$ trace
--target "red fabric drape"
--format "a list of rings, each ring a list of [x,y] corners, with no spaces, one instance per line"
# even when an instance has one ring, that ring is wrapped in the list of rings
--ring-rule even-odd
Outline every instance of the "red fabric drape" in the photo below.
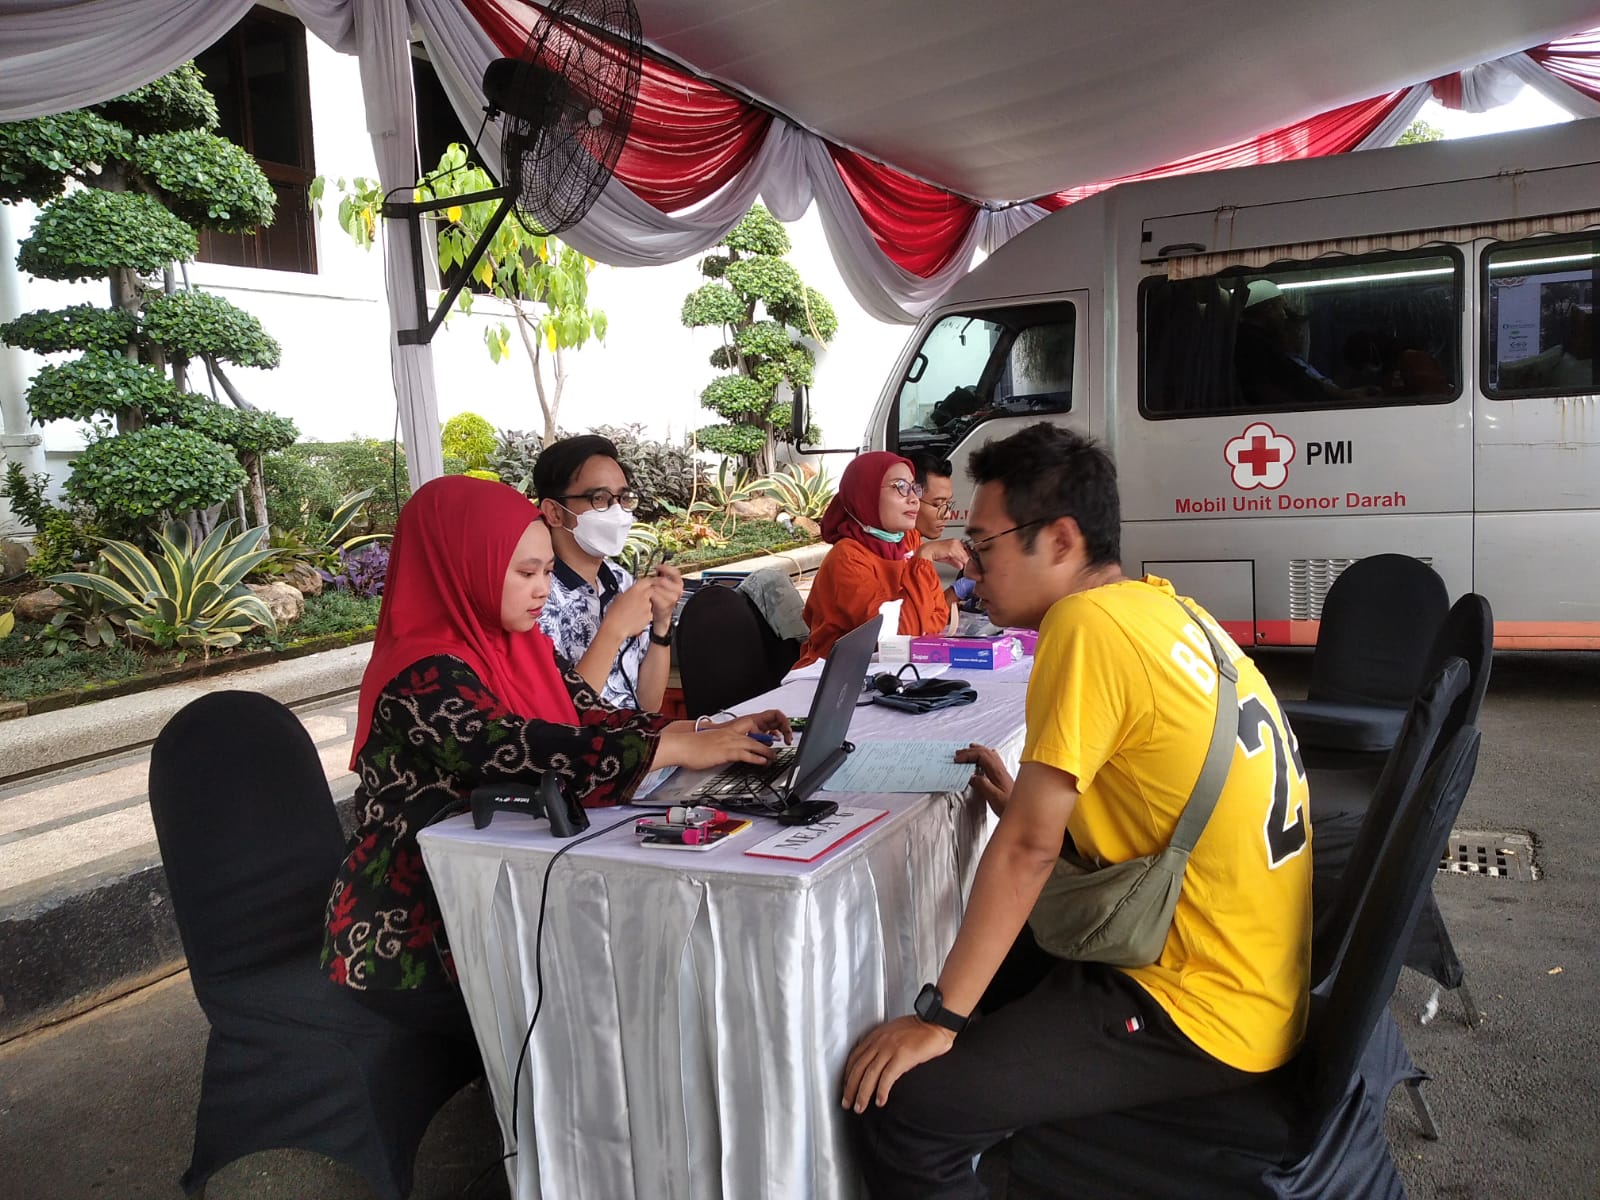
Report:
[[[1121,183],[1343,153],[1354,148],[1394,111],[1406,93],[1404,89],[1377,98],[1352,104],[1244,141],[1174,161],[1151,170],[1040,197],[1036,202],[1051,212]]]
[[[935,274],[950,262],[978,214],[978,206],[937,187],[920,181],[860,155],[829,144],[829,151],[835,166],[881,251],[900,267],[924,279]]]
[[[634,194],[664,212],[687,209],[712,195],[743,170],[762,143],[772,116],[692,75],[647,57],[642,64],[642,76],[632,124],[614,173]],[[514,57],[522,54],[538,10],[532,5],[514,0],[464,0],[465,5],[503,55]]]
[[[1529,57],[1559,79],[1593,99],[1600,100],[1600,28],[1527,50]]]

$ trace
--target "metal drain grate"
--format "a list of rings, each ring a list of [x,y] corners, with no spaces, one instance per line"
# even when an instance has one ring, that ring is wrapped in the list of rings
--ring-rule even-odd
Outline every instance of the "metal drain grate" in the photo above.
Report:
[[[1531,836],[1524,833],[1458,830],[1451,833],[1438,869],[1443,873],[1531,882],[1539,879],[1539,871],[1534,861],[1534,850]]]

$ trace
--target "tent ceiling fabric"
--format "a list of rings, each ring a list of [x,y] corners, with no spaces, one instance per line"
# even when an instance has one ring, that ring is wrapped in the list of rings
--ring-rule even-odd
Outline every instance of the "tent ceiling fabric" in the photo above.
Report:
[[[1600,24],[1597,0],[1454,0],[1350,0],[1337,4],[1265,7],[1254,0],[1133,0],[1093,6],[1050,0],[808,0],[636,0],[648,42],[696,71],[737,88],[818,134],[916,176],[978,200],[1003,204],[1131,173]]]

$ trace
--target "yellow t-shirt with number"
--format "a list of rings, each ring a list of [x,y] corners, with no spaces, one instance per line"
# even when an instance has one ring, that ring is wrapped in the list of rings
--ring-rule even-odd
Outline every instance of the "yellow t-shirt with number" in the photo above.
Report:
[[[1307,1013],[1311,915],[1311,836],[1304,771],[1276,699],[1256,667],[1193,601],[1189,601],[1237,666],[1238,729],[1232,766],[1219,801],[1190,858],[1171,930],[1160,958],[1150,966],[1127,969],[1193,1042],[1217,1059],[1247,1072],[1267,1071],[1289,1060],[1303,1036]],[[1080,854],[1110,864],[1165,849],[1201,769],[1211,739],[1216,711],[1216,677],[1210,647],[1163,579],[1148,575],[1070,595],[1053,604],[1041,626],[1027,701],[1027,736],[1021,761],[1045,764],[1075,776],[1080,794],[1067,828]]]

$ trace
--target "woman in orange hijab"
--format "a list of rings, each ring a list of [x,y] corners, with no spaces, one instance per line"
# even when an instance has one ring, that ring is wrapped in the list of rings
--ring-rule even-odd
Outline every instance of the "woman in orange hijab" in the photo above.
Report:
[[[359,777],[356,797],[359,822],[329,898],[323,961],[333,982],[356,990],[361,1000],[403,1024],[471,1038],[435,894],[425,872],[416,832],[441,818],[466,811],[470,792],[483,782],[537,782],[549,771],[559,775],[568,794],[589,808],[624,803],[651,769],[668,766],[711,767],[734,761],[764,762],[774,751],[745,735],[764,731],[790,738],[787,718],[775,710],[696,731],[692,723],[611,707],[555,651],[538,623],[555,563],[550,536],[537,507],[512,486],[455,475],[428,482],[404,505],[395,533],[371,661],[362,680],[353,766]]]
[[[951,627],[952,611],[932,561],[918,553],[921,539],[915,528],[922,490],[916,483],[912,463],[892,452],[872,452],[856,457],[844,471],[837,494],[823,516],[822,537],[834,546],[820,565],[803,614],[811,633],[795,666],[804,666],[827,655],[837,640],[875,615],[884,602],[902,600],[898,630],[884,630],[913,636],[936,635]]]

